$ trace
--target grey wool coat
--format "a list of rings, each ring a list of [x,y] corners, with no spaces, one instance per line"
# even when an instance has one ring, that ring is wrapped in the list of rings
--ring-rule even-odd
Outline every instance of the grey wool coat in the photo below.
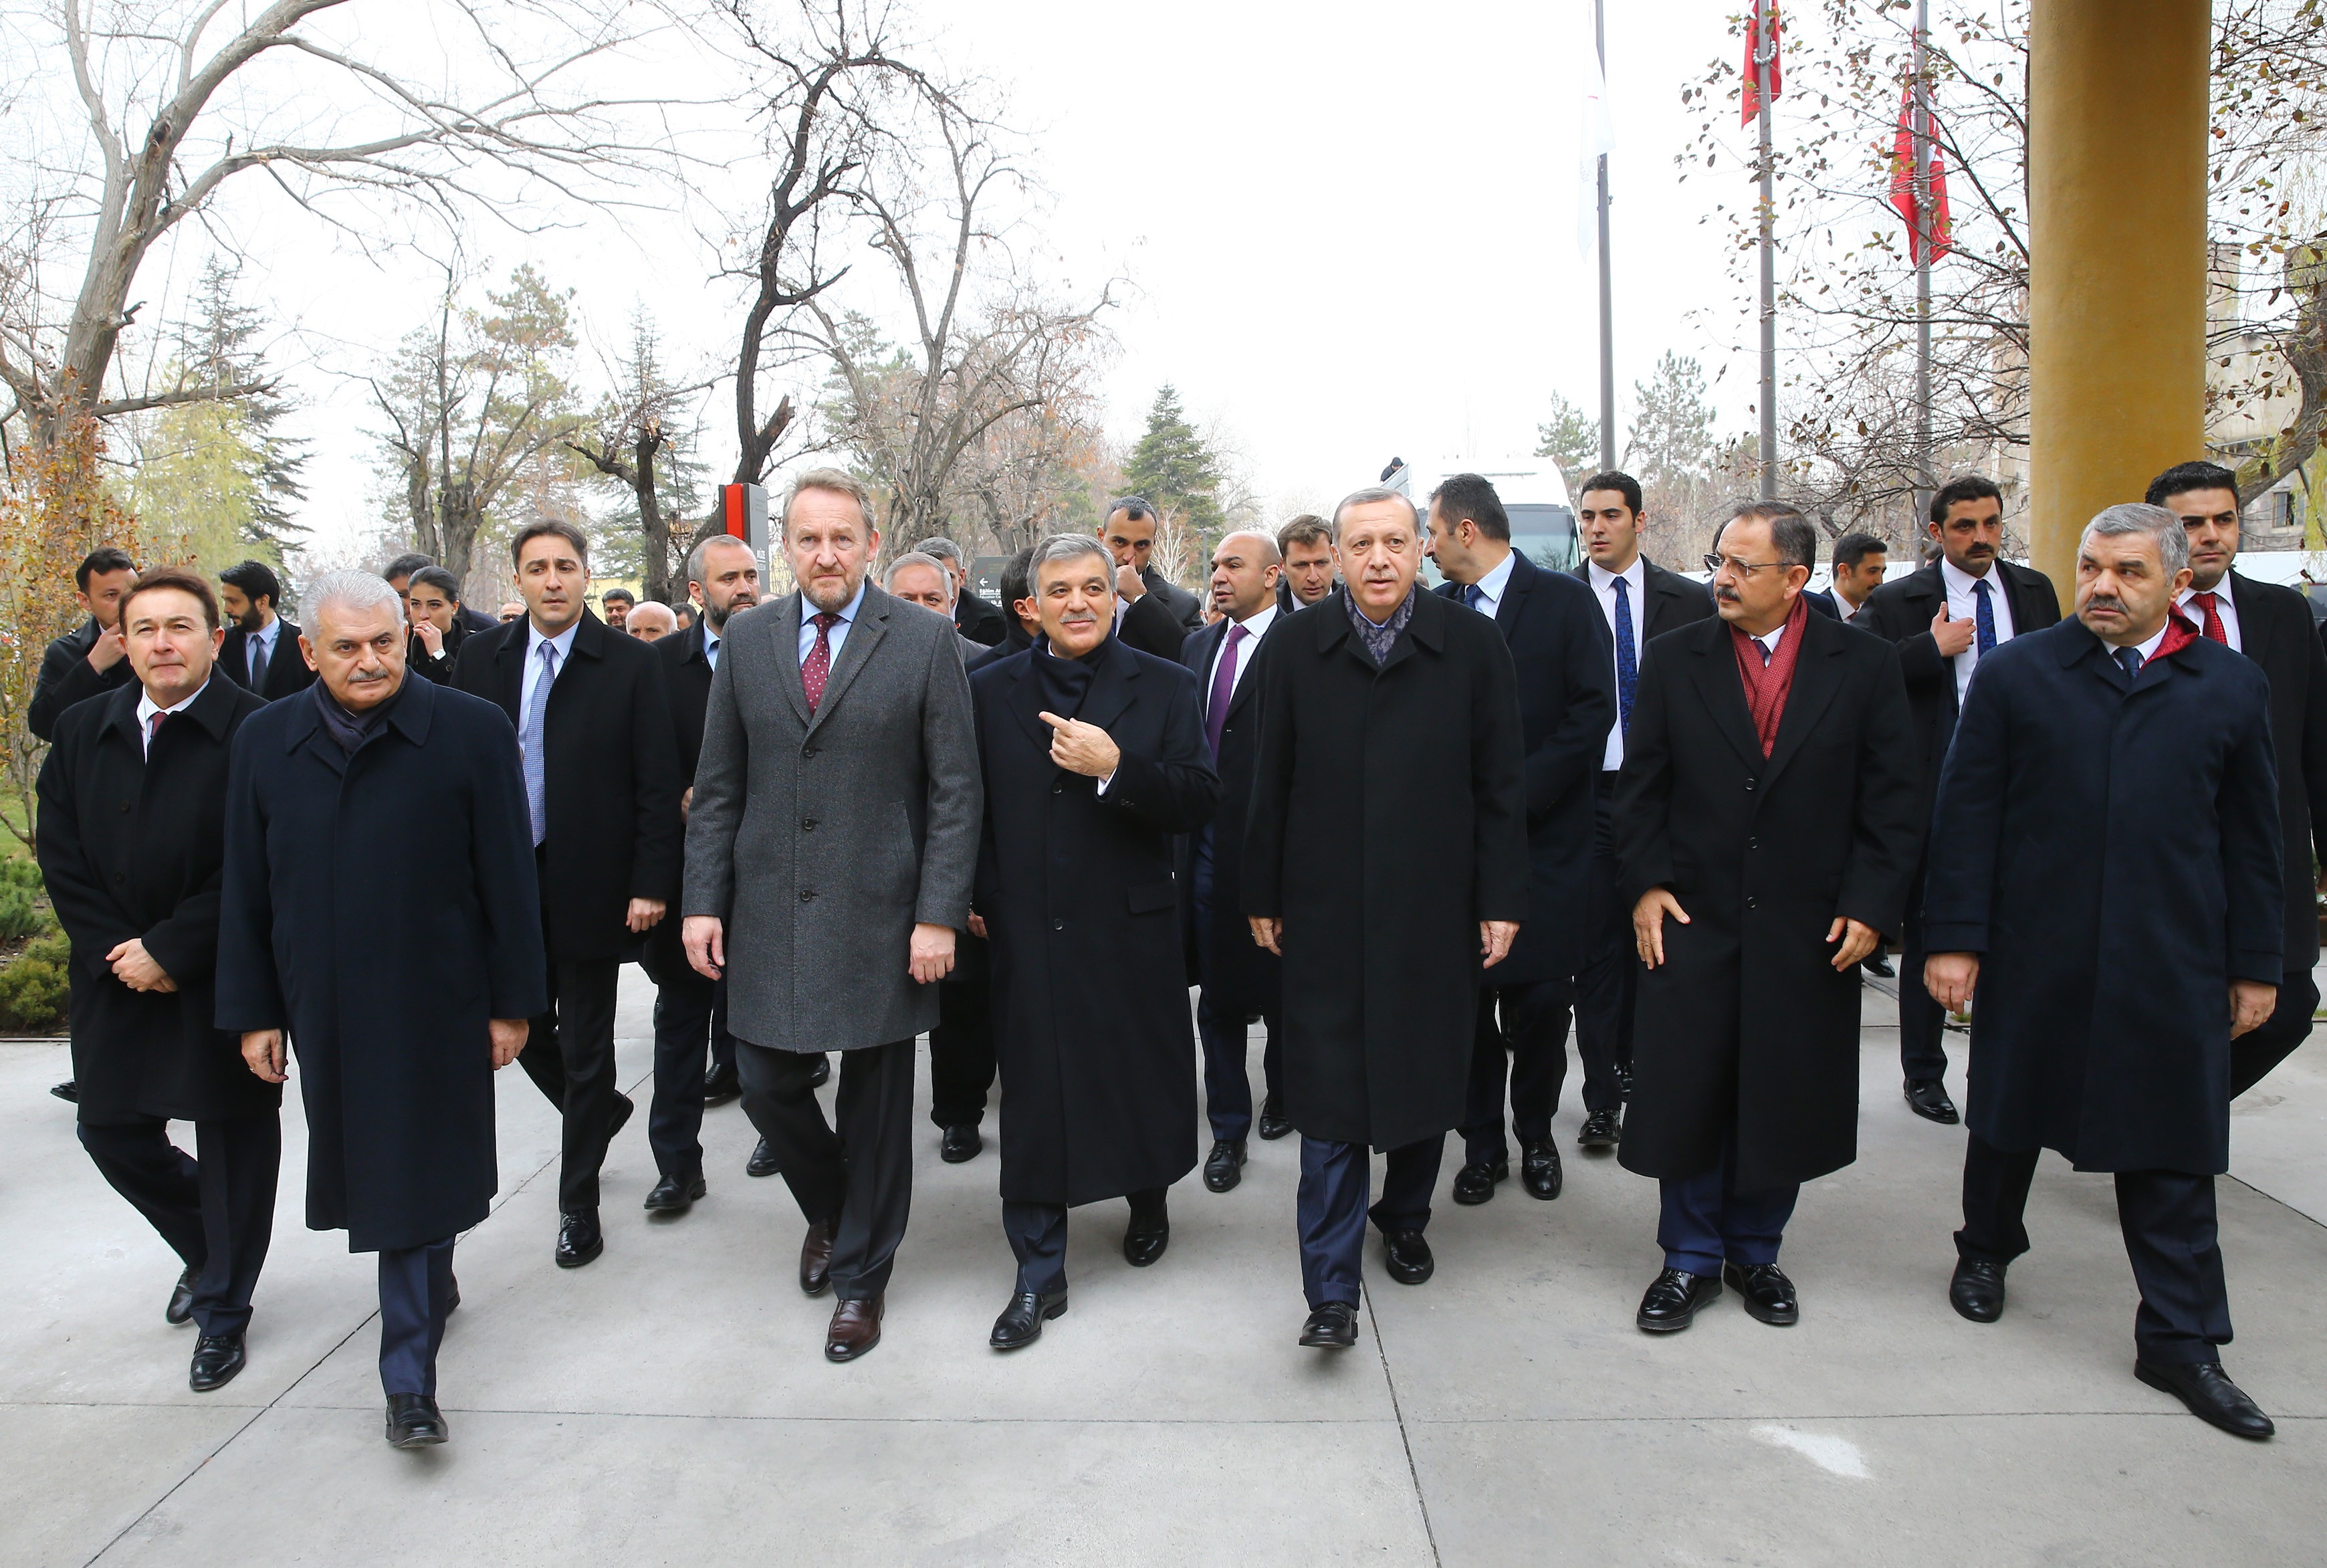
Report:
[[[916,984],[909,973],[910,934],[916,922],[966,928],[984,803],[969,687],[950,622],[868,583],[813,716],[808,710],[797,653],[802,600],[798,592],[730,621],[710,689],[687,836],[683,915],[723,919],[730,1031],[755,1046],[801,1051],[858,1049],[909,1039],[936,1024],[939,987]]]

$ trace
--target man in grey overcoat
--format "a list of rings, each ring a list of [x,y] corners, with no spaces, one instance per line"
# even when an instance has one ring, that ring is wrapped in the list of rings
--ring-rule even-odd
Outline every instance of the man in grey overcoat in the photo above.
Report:
[[[949,622],[898,600],[865,581],[880,544],[864,487],[846,472],[814,469],[796,480],[782,509],[782,537],[798,588],[790,595],[731,621],[710,693],[687,833],[682,936],[691,965],[711,978],[725,974],[744,1109],[766,1142],[808,1223],[799,1273],[804,1293],[838,1297],[824,1349],[829,1360],[852,1361],[878,1344],[885,1287],[910,1210],[914,1039],[938,1021],[939,980],[952,968],[958,931],[967,927],[983,807],[970,693]],[[814,1070],[827,1050],[842,1051],[835,1129],[814,1097]]]

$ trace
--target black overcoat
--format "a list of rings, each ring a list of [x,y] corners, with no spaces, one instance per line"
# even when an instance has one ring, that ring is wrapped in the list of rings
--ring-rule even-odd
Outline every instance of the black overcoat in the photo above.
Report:
[[[987,665],[971,681],[986,802],[973,905],[989,931],[1001,1102],[1001,1194],[1005,1200],[1076,1205],[1173,1183],[1196,1163],[1199,1125],[1194,1044],[1173,879],[1173,836],[1202,826],[1217,807],[1220,784],[1210,761],[1193,678],[1177,665],[1145,657],[1112,638],[1093,652],[1092,682],[1075,716],[1108,733],[1122,758],[1104,796],[1094,779],[1061,770],[1049,758],[1052,730],[1037,716],[1046,707],[1031,650]]]
[[[135,683],[134,671],[126,658],[117,661],[101,674],[90,668],[87,658],[100,632],[93,617],[71,632],[54,638],[44,651],[33,696],[26,710],[26,726],[34,736],[45,742],[52,739],[62,714],[81,701]]]
[[[682,793],[691,786],[700,752],[713,670],[705,650],[706,632],[699,611],[696,624],[650,645],[659,663],[673,725],[678,778]],[[683,985],[699,979],[687,966],[682,940],[683,919],[674,912],[650,929],[642,947],[641,965],[659,984],[674,975]]]
[[[1900,932],[1918,847],[1919,800],[1908,705],[1895,648],[1825,616],[1806,614],[1793,682],[1767,759],[1752,724],[1728,621],[1710,618],[1654,639],[1646,649],[1613,815],[1621,898],[1627,912],[1649,889],[1669,888],[1691,923],[1664,922],[1665,964],[1639,974],[1633,1086],[1619,1157],[1625,1168],[1656,1178],[1687,1179],[1718,1164],[1724,1132],[1735,1125],[1737,1189],[1753,1190],[1808,1181],[1855,1160],[1860,1044],[1860,983],[1856,967],[1836,973],[1827,933],[1836,916],[1857,919],[1890,938]]]
[[[653,645],[614,632],[586,611],[577,623],[569,659],[557,674],[546,707],[546,815],[544,914],[550,958],[559,962],[626,957],[638,945],[626,925],[629,901],[641,897],[677,905],[683,874],[683,828],[678,799],[685,784],[672,744],[674,731],[660,660]],[[468,639],[457,661],[453,687],[499,704],[513,727],[521,723],[524,665],[528,657],[529,621],[522,617]]]
[[[495,705],[407,675],[380,728],[350,757],[324,729],[313,695],[273,704],[244,723],[232,755],[219,963],[217,1024],[233,1032],[286,1028],[294,1050],[310,1141],[306,1219],[312,1229],[347,1228],[352,1251],[405,1248],[449,1237],[483,1219],[498,1185],[489,1020],[531,1018],[547,1006],[546,967],[529,823],[514,731]]]
[[[965,586],[958,596],[954,612],[955,625],[959,634],[984,647],[991,648],[1003,642],[1014,616],[1007,616],[1002,608],[984,599]]]
[[[2289,973],[2314,966],[2321,953],[2313,864],[2327,863],[2327,660],[2304,597],[2290,588],[2257,581],[2232,572],[2224,582],[2238,619],[2244,655],[2260,666],[2268,679],[2270,713],[2283,843],[2282,873],[2285,916],[2283,960]]]
[[[228,629],[218,657],[219,667],[237,684],[256,691],[265,700],[273,701],[303,690],[315,679],[315,671],[309,666],[299,644],[302,627],[277,616],[276,631],[261,681],[254,686],[248,669],[248,635],[238,625]]]
[[[146,757],[136,714],[143,688],[134,684],[79,705],[62,716],[39,778],[38,858],[52,904],[71,944],[70,1030],[80,1115],[92,1122],[138,1115],[199,1121],[272,1113],[280,1106],[280,1087],[257,1078],[242,1062],[238,1039],[214,1027],[214,986],[225,844],[229,750],[236,731],[265,702],[216,672],[190,705],[164,722]],[[178,987],[174,993],[136,992],[115,977],[105,957],[119,943],[136,937]]]
[[[1242,909],[1244,838],[1258,744],[1259,684],[1257,661],[1261,649],[1290,620],[1281,610],[1252,650],[1231,697],[1214,763],[1221,783],[1220,807],[1210,822],[1212,883],[1210,950],[1199,964],[1198,944],[1205,938],[1195,918],[1192,879],[1196,835],[1182,837],[1177,860],[1182,932],[1191,976],[1203,975],[1212,1007],[1225,1020],[1248,1019],[1276,1009],[1281,993],[1280,959],[1253,942]],[[1231,622],[1224,620],[1185,637],[1180,662],[1197,680],[1201,711],[1208,700],[1212,665]]]
[[[1590,589],[1565,574],[1546,572],[1517,551],[1494,615],[1515,666],[1526,757],[1527,823],[1531,875],[1528,911],[1513,950],[1485,979],[1498,987],[1565,980],[1578,972],[1588,939],[1584,904],[1595,830],[1596,781],[1616,712],[1612,636]],[[1437,592],[1459,605],[1463,586],[1449,582]]]
[[[2220,1173],[2228,1167],[2230,979],[2277,985],[2283,976],[2281,843],[2266,676],[2257,664],[2202,638],[2149,663],[2130,681],[2097,637],[2073,619],[1986,657],[1967,695],[1940,783],[1933,835],[1949,847],[1928,870],[1924,921],[1932,951],[1983,954],[1975,994],[1966,1119],[1975,1134],[2002,1150],[2054,1149],[2083,1170]]]
[[[1305,1136],[1390,1149],[1442,1134],[1463,1121],[1481,975],[1480,921],[1526,919],[1529,889],[1522,729],[1514,670],[1501,635],[1483,617],[1431,593],[1416,593],[1411,619],[1378,669],[1352,627],[1343,588],[1274,630],[1247,682],[1261,681],[1262,732],[1245,842],[1244,913],[1283,919],[1283,1067],[1286,1114]]]

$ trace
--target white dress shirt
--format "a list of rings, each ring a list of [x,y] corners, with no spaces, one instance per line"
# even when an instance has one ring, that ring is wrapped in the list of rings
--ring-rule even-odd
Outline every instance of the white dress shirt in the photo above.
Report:
[[[1236,665],[1231,679],[1230,692],[1232,696],[1257,651],[1258,643],[1280,611],[1273,596],[1262,610],[1238,624],[1247,632],[1246,637],[1238,640],[1234,651]],[[1209,703],[1212,684],[1217,678],[1220,658],[1229,654],[1229,635],[1224,632],[1220,640],[1221,646],[1207,669],[1202,695],[1204,701]]]
[[[1516,551],[1507,551],[1502,561],[1474,585],[1481,596],[1473,608],[1491,619],[1497,614],[1500,603],[1512,573]],[[1465,587],[1460,594],[1463,602],[1470,602],[1470,589]]]
[[[1978,599],[1974,585],[1984,581],[1990,584],[1988,597],[1997,645],[2007,641],[2016,633],[2002,574],[1993,565],[1985,577],[1973,577],[1942,556],[1940,565],[1949,619],[1971,623],[1975,629],[1973,644],[1953,658],[1958,704],[1967,691],[1979,655],[1977,633]]]
[[[1753,638],[1763,649],[1763,662],[1765,667],[1772,661],[1782,638],[1786,624],[1782,622],[1770,633]]]
[[[2239,652],[2244,652],[2241,629],[2227,573],[2215,589],[2207,591],[2211,595],[2229,648]],[[2191,602],[2198,596],[2199,590],[2185,590],[2175,601],[2191,621],[2203,632],[2204,617],[2201,610]]]
[[[846,637],[861,608],[864,593],[864,583],[861,581],[859,588],[846,605],[836,612],[839,618],[827,633],[828,652],[833,667],[836,667]],[[804,667],[816,643],[818,631],[813,617],[821,612],[803,594],[798,648],[799,663]]]
[[[2144,668],[2155,654],[2171,625],[2170,620],[2162,624],[2157,631],[2140,644],[2135,645],[2141,656]],[[2116,658],[2118,645],[2111,644],[2110,649],[2111,657]]]
[[[579,619],[555,638],[546,638],[528,618],[527,655],[522,677],[519,709],[520,715],[529,711],[534,692],[542,673],[539,648],[546,641],[556,649],[556,670],[562,674],[570,658],[573,644],[579,624]]]
[[[1610,574],[1595,562],[1587,565],[1588,580],[1613,636],[1616,625],[1614,581],[1620,576],[1624,580],[1633,637],[1633,663],[1637,673],[1645,639],[1644,561],[1638,555],[1621,574]],[[1624,733],[1620,722],[1611,725],[1603,754],[1603,770],[1611,772],[1621,767],[1624,752]],[[1617,668],[1612,642],[1612,672]]]
[[[158,714],[175,714],[199,698],[208,683],[207,677],[203,686],[184,699],[166,708],[158,707],[148,694],[142,690],[136,712],[143,753],[149,756],[154,733],[153,719]]]

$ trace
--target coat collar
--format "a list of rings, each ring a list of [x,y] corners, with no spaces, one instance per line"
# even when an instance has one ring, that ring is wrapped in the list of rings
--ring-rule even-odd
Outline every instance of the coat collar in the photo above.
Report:
[[[1378,673],[1386,673],[1411,657],[1416,644],[1435,655],[1442,652],[1453,613],[1476,613],[1433,592],[1416,592],[1413,611]],[[1371,672],[1377,668],[1350,624],[1347,585],[1343,584],[1313,608],[1323,611],[1317,616],[1317,649],[1329,654],[1338,643],[1348,642],[1350,654]]]
[[[216,741],[222,742],[227,736],[241,687],[230,679],[223,667],[214,665],[210,677],[194,700],[176,714],[175,718],[198,723]],[[134,679],[106,694],[103,700],[111,705],[105,712],[105,723],[138,746],[141,758],[145,752],[136,710],[145,693],[141,683]]]
[[[1112,635],[1089,656],[1092,665],[1092,679],[1077,717],[1103,730],[1116,723],[1139,693],[1135,683],[1142,674],[1140,656]],[[1032,650],[1010,657],[1014,663],[1008,706],[1023,730],[1047,752],[1052,731],[1042,720],[1043,700],[1035,664],[1036,654]]]
[[[1766,782],[1780,773],[1837,695],[1843,684],[1843,658],[1851,645],[1845,640],[1845,631],[1839,621],[1812,612],[1803,617],[1802,643],[1798,654],[1794,677],[1763,778]]]
[[[395,696],[382,733],[392,728],[415,746],[425,745],[433,724],[435,682],[407,670],[402,686]],[[324,730],[312,691],[304,690],[289,703],[283,744],[287,755],[312,740],[337,771],[344,766],[345,754]],[[320,678],[313,686],[321,689]]]

